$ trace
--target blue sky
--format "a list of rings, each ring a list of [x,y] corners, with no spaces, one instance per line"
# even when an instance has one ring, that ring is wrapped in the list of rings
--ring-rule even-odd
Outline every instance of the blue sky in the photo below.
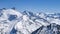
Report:
[[[0,9],[3,8],[7,8],[8,9],[9,8],[16,7],[17,10],[22,11],[26,10],[34,12],[58,12],[59,14],[60,10],[60,0],[0,0]]]

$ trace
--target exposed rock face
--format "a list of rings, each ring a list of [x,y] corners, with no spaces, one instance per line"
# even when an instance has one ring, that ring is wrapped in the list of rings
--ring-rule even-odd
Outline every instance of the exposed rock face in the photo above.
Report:
[[[34,34],[59,34],[60,33],[60,25],[57,25],[58,24],[53,23],[47,26],[43,26],[38,29],[36,31],[33,31],[37,33],[34,33]],[[42,28],[41,30],[40,28]],[[33,34],[33,33],[32,34]]]

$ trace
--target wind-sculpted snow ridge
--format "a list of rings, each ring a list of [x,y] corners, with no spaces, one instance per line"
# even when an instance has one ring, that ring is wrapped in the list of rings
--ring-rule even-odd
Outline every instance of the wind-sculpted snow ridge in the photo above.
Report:
[[[60,13],[47,14],[45,13],[35,13],[27,11],[21,12],[20,12],[16,10],[10,9],[0,9],[0,34],[59,34],[60,32]]]

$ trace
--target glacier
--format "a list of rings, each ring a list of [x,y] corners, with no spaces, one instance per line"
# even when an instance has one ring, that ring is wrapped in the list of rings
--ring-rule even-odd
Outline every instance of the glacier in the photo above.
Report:
[[[43,12],[38,13],[34,13],[29,11],[25,11],[21,12],[13,9],[0,9],[0,34],[60,34],[60,13],[41,13]]]

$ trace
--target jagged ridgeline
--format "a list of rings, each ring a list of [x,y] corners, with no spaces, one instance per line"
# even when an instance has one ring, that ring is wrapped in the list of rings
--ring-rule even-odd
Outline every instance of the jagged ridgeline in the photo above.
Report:
[[[22,11],[24,12],[17,11],[14,7],[10,9],[2,8],[4,9],[0,9],[0,34],[60,34],[60,13],[45,13],[39,12],[41,13],[36,13],[28,11]]]
[[[60,34],[60,25],[58,25],[54,23],[51,24],[47,26],[42,26],[33,32],[31,33],[34,34]]]

